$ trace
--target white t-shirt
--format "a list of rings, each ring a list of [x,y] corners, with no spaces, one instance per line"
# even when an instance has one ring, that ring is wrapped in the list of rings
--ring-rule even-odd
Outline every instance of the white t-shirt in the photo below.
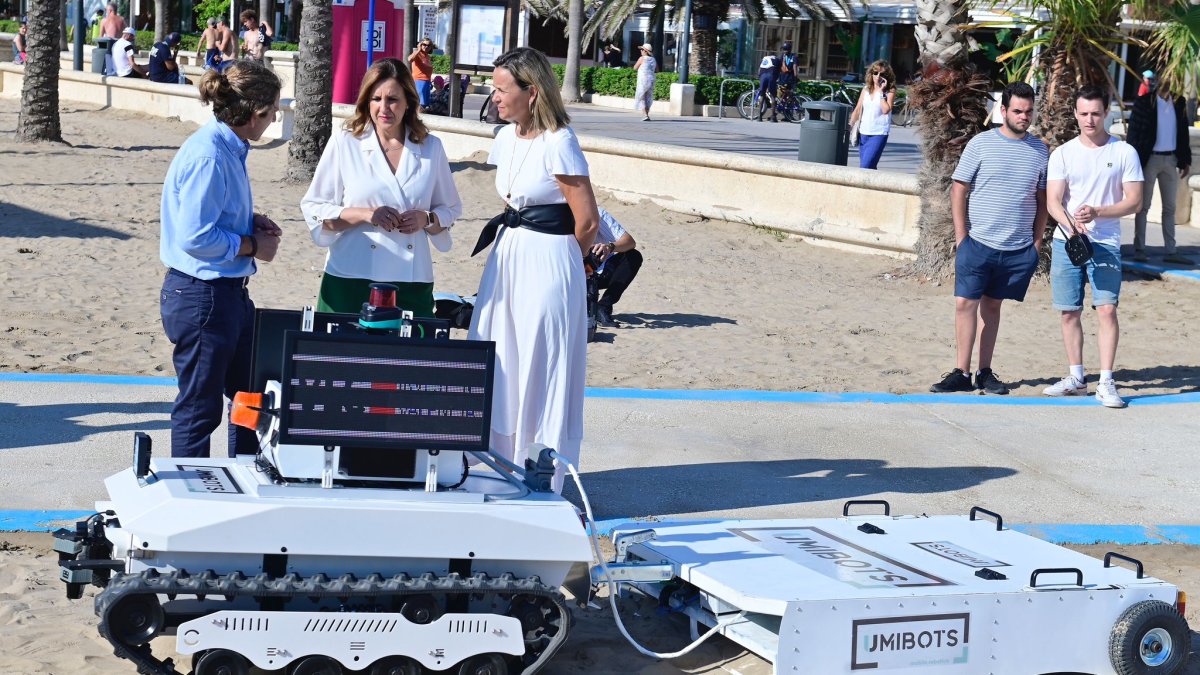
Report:
[[[1065,209],[1069,215],[1085,203],[1095,207],[1109,206],[1119,202],[1124,198],[1123,183],[1144,181],[1141,165],[1136,150],[1130,145],[1110,135],[1108,144],[1095,148],[1086,148],[1078,137],[1057,148],[1050,156],[1047,174],[1047,181],[1066,181],[1065,198]],[[1095,242],[1119,248],[1121,244],[1120,218],[1098,218],[1087,225],[1089,237]],[[1055,238],[1065,239],[1061,228],[1056,228]]]
[[[1157,120],[1155,145],[1151,148],[1153,152],[1170,152],[1176,150],[1177,123],[1175,117],[1175,108],[1172,100],[1165,100],[1160,96],[1155,95]]]
[[[129,39],[122,37],[113,44],[111,48],[111,54],[116,75],[124,77],[129,75],[133,71],[130,55],[136,48]]]
[[[547,131],[532,139],[517,138],[515,125],[507,125],[497,134],[487,161],[497,167],[495,185],[498,193],[512,207],[519,209],[532,205],[545,205],[567,202],[556,181],[555,175],[589,176],[588,165],[573,131],[568,126],[555,131]]]

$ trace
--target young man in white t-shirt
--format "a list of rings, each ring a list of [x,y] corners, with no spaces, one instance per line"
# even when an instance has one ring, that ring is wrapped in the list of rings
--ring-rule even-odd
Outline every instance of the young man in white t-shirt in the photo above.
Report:
[[[1109,93],[1096,87],[1081,88],[1075,95],[1075,117],[1081,132],[1078,137],[1061,146],[1050,155],[1047,177],[1047,205],[1050,217],[1062,225],[1055,233],[1052,252],[1051,281],[1054,307],[1061,312],[1063,339],[1070,370],[1068,376],[1043,391],[1048,396],[1087,395],[1087,388],[1083,363],[1083,332],[1081,323],[1085,281],[1092,286],[1092,303],[1099,317],[1100,380],[1095,399],[1106,407],[1121,408],[1127,405],[1117,391],[1112,374],[1119,337],[1117,310],[1121,281],[1121,217],[1136,213],[1141,207],[1143,175],[1138,155],[1132,146],[1109,135],[1104,125],[1110,102]],[[1081,266],[1072,264],[1066,253],[1064,231],[1085,235],[1093,242],[1094,256]]]

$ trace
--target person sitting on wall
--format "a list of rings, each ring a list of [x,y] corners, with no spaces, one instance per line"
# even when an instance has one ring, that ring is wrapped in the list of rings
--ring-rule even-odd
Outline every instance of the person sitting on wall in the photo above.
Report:
[[[147,70],[134,61],[133,56],[138,49],[134,43],[135,29],[127,27],[123,30],[121,38],[114,43],[111,50],[114,69],[117,76],[139,79],[145,79],[148,74]]]
[[[191,84],[187,79],[181,77],[179,66],[176,58],[181,41],[181,35],[177,32],[172,32],[164,40],[154,44],[149,54],[148,76],[151,81],[169,84]]]

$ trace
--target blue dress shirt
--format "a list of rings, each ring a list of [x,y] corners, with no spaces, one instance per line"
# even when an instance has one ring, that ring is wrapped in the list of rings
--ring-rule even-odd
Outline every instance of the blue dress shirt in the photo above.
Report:
[[[173,160],[164,181],[161,208],[160,259],[166,266],[200,279],[248,277],[257,270],[252,256],[237,256],[242,236],[253,234],[253,207],[251,189],[245,162],[249,145],[234,134],[230,127],[214,118],[185,141]]]

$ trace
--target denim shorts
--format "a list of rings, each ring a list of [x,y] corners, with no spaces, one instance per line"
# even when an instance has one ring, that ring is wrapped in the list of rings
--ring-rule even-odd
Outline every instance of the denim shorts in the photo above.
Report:
[[[1062,311],[1077,311],[1083,309],[1085,282],[1090,283],[1092,290],[1092,306],[1117,305],[1122,281],[1122,266],[1119,248],[1093,242],[1094,256],[1082,266],[1072,264],[1067,255],[1064,242],[1056,237],[1052,243],[1051,282],[1054,309]]]
[[[968,235],[957,249],[955,263],[955,297],[977,300],[984,296],[996,299],[1023,301],[1033,275],[1038,265],[1038,255],[1033,245],[1012,251],[998,250],[976,241]]]

